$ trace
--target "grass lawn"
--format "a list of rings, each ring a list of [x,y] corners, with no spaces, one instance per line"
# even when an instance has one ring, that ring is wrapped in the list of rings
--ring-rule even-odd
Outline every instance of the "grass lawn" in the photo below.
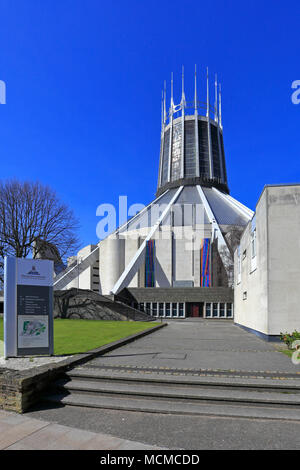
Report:
[[[54,319],[54,351],[55,355],[82,353],[136,333],[150,328],[160,323],[153,323],[122,321],[102,321],[86,320]],[[3,340],[3,320],[1,317],[0,322],[0,340]]]
[[[3,318],[0,318],[0,340],[4,341],[2,340],[4,340],[4,336],[3,323]]]

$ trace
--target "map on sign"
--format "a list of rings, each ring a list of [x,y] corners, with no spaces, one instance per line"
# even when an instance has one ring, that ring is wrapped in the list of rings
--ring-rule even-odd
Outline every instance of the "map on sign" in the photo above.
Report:
[[[36,315],[29,317],[21,314],[18,318],[18,348],[31,347],[48,347],[48,316],[36,316]]]
[[[23,330],[21,333],[22,336],[37,336],[41,334],[46,331],[46,325],[43,323],[35,320],[33,321],[29,321],[29,320],[23,322]]]

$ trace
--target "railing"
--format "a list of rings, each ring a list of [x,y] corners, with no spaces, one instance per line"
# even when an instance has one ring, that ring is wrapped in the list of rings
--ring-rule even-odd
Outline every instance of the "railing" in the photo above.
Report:
[[[166,115],[165,125],[169,124],[170,118],[171,116],[176,117],[174,116],[178,117],[180,112],[184,109],[185,114],[188,115],[193,115],[195,111],[195,101],[188,101],[183,108],[182,104],[174,105],[173,109],[170,108],[169,112]],[[205,117],[206,117],[207,109],[207,102],[197,101],[197,111],[199,111],[199,115]],[[210,118],[214,120],[216,114],[217,115],[218,115],[217,108],[213,105],[209,104],[209,114]]]

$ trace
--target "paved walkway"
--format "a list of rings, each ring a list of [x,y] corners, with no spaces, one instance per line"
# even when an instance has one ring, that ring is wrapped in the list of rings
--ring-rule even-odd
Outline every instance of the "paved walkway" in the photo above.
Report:
[[[70,430],[69,426],[75,427],[74,435],[78,442],[78,436],[87,431],[89,436],[99,432],[117,436],[116,441],[111,436],[109,443],[119,443],[130,448],[152,449],[148,446],[161,446],[172,449],[299,449],[299,439],[300,423],[292,420],[282,420],[256,419],[209,416],[198,416],[151,413],[67,406],[62,407],[45,404],[37,407],[26,415],[37,419],[53,422],[54,429]],[[143,368],[161,374],[188,374],[209,369],[225,370],[233,375],[242,370],[247,378],[247,371],[263,371],[268,375],[268,371],[279,372],[278,377],[282,378],[283,373],[291,373],[300,378],[300,366],[295,366],[288,357],[277,351],[273,344],[267,343],[230,322],[218,321],[189,321],[184,322],[173,321],[165,328],[87,363],[84,367],[98,366],[119,369],[136,368],[137,375],[141,373]],[[97,449],[94,443],[103,449],[103,444],[107,445],[106,437],[100,443],[95,434],[85,444]],[[31,445],[39,449],[37,437]],[[205,372],[200,375],[218,375],[214,372]],[[244,378],[253,382],[257,379]],[[137,444],[133,441],[144,442],[144,444]],[[255,377],[264,375],[255,373]],[[208,380],[218,380],[211,377]],[[238,380],[233,378],[225,380]]]
[[[170,449],[187,449],[191,450],[212,449],[218,450],[257,449],[300,449],[300,423],[294,421],[233,418],[226,418],[211,416],[199,416],[150,413],[141,413],[129,411],[108,410],[66,406],[47,409],[41,409],[31,412],[30,416],[77,428],[95,432],[104,432],[122,439],[127,439],[146,443],[150,446],[159,446]]]
[[[300,379],[300,365],[294,365],[289,357],[278,351],[273,343],[268,343],[235,325],[231,321],[209,320],[198,321],[173,321],[165,328],[89,362],[86,366],[131,367],[155,369],[205,370],[209,369],[233,371],[276,372],[299,374]]]
[[[36,419],[10,412],[0,411],[0,450],[151,450],[160,449],[159,447],[148,445],[111,436],[107,434],[97,433]]]

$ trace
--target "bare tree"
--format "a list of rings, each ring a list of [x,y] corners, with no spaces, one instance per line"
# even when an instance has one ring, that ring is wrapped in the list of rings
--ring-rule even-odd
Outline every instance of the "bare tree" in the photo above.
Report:
[[[62,260],[79,248],[76,233],[78,222],[74,215],[73,211],[60,201],[54,191],[49,187],[37,182],[21,182],[17,180],[0,182],[0,281],[3,281],[3,259],[5,255],[12,255],[17,257],[26,258],[30,253],[35,258],[41,257],[41,254],[49,244],[55,246]]]
[[[240,242],[240,239],[244,229],[244,227],[238,226],[232,226],[230,230],[227,232],[225,236],[230,253],[232,257],[232,260],[234,257],[234,253],[236,249]]]
[[[234,253],[236,249],[239,244],[241,236],[243,231],[243,227],[234,226],[226,233],[225,238],[227,245],[228,250],[224,247],[220,249],[220,253],[224,267],[226,271],[229,281],[229,285],[233,286],[234,276]]]

